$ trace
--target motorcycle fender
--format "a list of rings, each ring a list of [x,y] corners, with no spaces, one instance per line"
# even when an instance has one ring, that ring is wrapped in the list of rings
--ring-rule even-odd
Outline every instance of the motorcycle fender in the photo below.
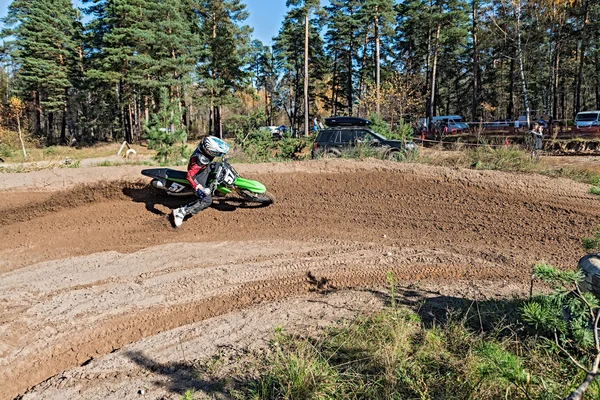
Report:
[[[220,192],[222,195],[226,195],[232,192],[231,191],[231,190],[224,186],[220,185],[218,187],[217,185],[216,191]]]
[[[266,193],[266,187],[261,183],[257,181],[239,177],[235,179],[234,185],[241,189],[247,190],[256,193]]]

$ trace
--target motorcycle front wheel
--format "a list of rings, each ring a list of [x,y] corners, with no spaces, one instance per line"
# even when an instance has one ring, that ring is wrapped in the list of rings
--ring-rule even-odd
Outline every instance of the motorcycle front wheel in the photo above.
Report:
[[[246,201],[260,203],[266,205],[272,204],[276,202],[276,198],[271,194],[267,192],[263,193],[256,193],[246,190],[239,190],[240,193]]]

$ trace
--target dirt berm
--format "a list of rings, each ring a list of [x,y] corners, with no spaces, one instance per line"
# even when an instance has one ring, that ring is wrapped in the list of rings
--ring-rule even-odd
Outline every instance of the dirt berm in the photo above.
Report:
[[[359,289],[385,286],[388,270],[403,284],[417,283],[448,292],[460,287],[460,296],[491,295],[500,296],[525,290],[532,263],[543,260],[563,268],[573,268],[582,254],[580,237],[589,236],[599,221],[600,199],[589,194],[587,185],[535,175],[449,169],[389,162],[333,160],[308,162],[235,166],[242,175],[262,181],[277,198],[277,204],[260,208],[222,200],[174,230],[169,220],[170,210],[183,201],[156,197],[139,174],[142,167],[98,167],[0,175],[0,383],[0,400],[27,392],[25,398],[136,398],[139,385],[152,385],[154,399],[180,392],[182,388],[143,381],[160,372],[161,359],[150,357],[160,347],[170,365],[214,348],[215,343],[236,342],[245,331],[244,344],[278,324],[318,323],[379,306],[376,296]],[[188,333],[170,341],[186,351],[167,351],[153,339],[183,329]],[[114,361],[119,355],[130,363]],[[148,370],[147,375],[132,370]]]

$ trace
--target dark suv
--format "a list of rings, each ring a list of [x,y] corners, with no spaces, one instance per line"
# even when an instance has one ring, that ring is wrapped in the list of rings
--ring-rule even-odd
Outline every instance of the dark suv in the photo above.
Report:
[[[349,151],[358,144],[367,144],[375,149],[379,153],[382,158],[396,160],[404,156],[407,152],[415,150],[417,146],[412,142],[406,142],[399,140],[390,140],[368,128],[371,122],[362,118],[348,117],[336,117],[326,119],[327,128],[319,132],[315,140],[311,154],[312,158],[323,157],[340,157],[345,152]]]

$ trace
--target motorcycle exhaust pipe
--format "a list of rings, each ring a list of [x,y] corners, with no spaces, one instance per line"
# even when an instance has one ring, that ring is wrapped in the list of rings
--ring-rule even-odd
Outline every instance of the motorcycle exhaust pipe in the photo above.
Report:
[[[157,179],[153,179],[151,182],[151,185],[156,188],[159,189],[165,189],[165,185],[163,181]]]

